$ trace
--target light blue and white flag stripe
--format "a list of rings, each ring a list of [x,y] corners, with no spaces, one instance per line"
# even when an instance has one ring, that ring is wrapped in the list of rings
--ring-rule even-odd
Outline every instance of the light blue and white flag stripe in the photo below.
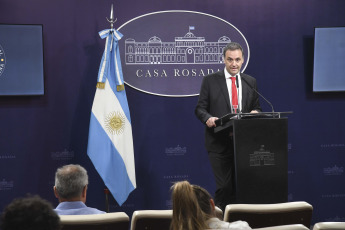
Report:
[[[116,57],[120,57],[119,52],[118,45],[117,47],[118,40],[120,40],[121,39],[123,35],[118,31],[111,29],[109,29],[99,32],[99,34],[102,39],[106,38],[105,50],[104,51],[101,62],[98,75],[98,82],[105,82],[105,80],[110,73],[109,68],[110,60],[112,55],[115,61],[116,70],[115,74],[116,80],[117,85],[122,85],[123,83],[122,68],[120,58]],[[116,46],[113,51],[113,49],[112,49],[114,44]]]
[[[122,71],[118,45],[118,41],[123,35],[115,30],[104,30],[99,33],[102,38],[107,38],[104,52],[100,66],[99,72],[98,81],[105,83],[104,89],[98,88],[97,87],[91,113],[88,146],[87,153],[104,182],[120,206],[127,200],[129,194],[136,188],[136,184],[133,143],[131,122],[128,104],[125,90],[117,91],[117,86],[122,85],[123,81]]]

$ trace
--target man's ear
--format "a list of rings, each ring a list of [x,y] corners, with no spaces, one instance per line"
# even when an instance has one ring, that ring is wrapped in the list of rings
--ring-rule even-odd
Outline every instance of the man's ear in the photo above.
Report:
[[[210,199],[211,210],[214,211],[215,211],[215,204],[213,199]]]
[[[55,185],[53,188],[55,197],[59,199],[59,196]]]
[[[83,189],[82,196],[85,200],[86,199],[87,189],[87,185],[85,185]]]

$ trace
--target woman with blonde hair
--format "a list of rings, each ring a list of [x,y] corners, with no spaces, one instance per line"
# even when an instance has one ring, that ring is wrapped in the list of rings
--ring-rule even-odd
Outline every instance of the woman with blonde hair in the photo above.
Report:
[[[215,209],[215,205],[213,200],[211,196],[205,189],[201,187],[196,185],[192,185],[187,181],[182,181],[180,182],[176,182],[171,188],[172,194],[173,215],[170,230],[202,230],[211,228],[214,229],[251,229],[247,222],[242,221],[238,221],[230,223],[219,220],[216,216]]]

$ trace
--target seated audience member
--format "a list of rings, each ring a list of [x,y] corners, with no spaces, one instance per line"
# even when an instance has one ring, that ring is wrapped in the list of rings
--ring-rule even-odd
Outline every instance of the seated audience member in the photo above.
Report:
[[[88,182],[88,177],[87,172],[82,166],[78,165],[74,165],[66,165],[60,168],[56,172],[55,179],[54,194],[58,199],[60,203],[55,210],[59,215],[74,215],[97,214],[104,214],[105,212],[99,210],[94,208],[88,207],[85,205],[86,199],[87,190]]]
[[[51,204],[47,201],[42,199],[38,196],[31,197],[14,199],[4,210],[1,217],[1,221],[0,228],[3,230],[60,230],[60,219],[58,215],[54,212]]]
[[[171,230],[182,230],[186,229],[191,230],[218,229],[251,229],[247,222],[242,221],[238,221],[230,223],[219,220],[216,216],[215,211],[215,205],[213,200],[210,194],[204,189],[199,186],[195,185],[191,185],[188,181],[176,182],[172,187],[172,193],[173,215],[171,225]]]

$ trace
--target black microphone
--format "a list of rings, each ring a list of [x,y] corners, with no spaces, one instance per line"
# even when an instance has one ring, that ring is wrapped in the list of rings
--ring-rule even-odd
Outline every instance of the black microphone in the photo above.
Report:
[[[237,90],[239,88],[238,77],[237,73],[236,75],[236,82]]]
[[[245,78],[241,77],[242,80],[253,90],[260,96],[269,104],[272,109],[272,113],[274,113],[274,109],[272,104],[261,94],[252,86],[249,84]]]

